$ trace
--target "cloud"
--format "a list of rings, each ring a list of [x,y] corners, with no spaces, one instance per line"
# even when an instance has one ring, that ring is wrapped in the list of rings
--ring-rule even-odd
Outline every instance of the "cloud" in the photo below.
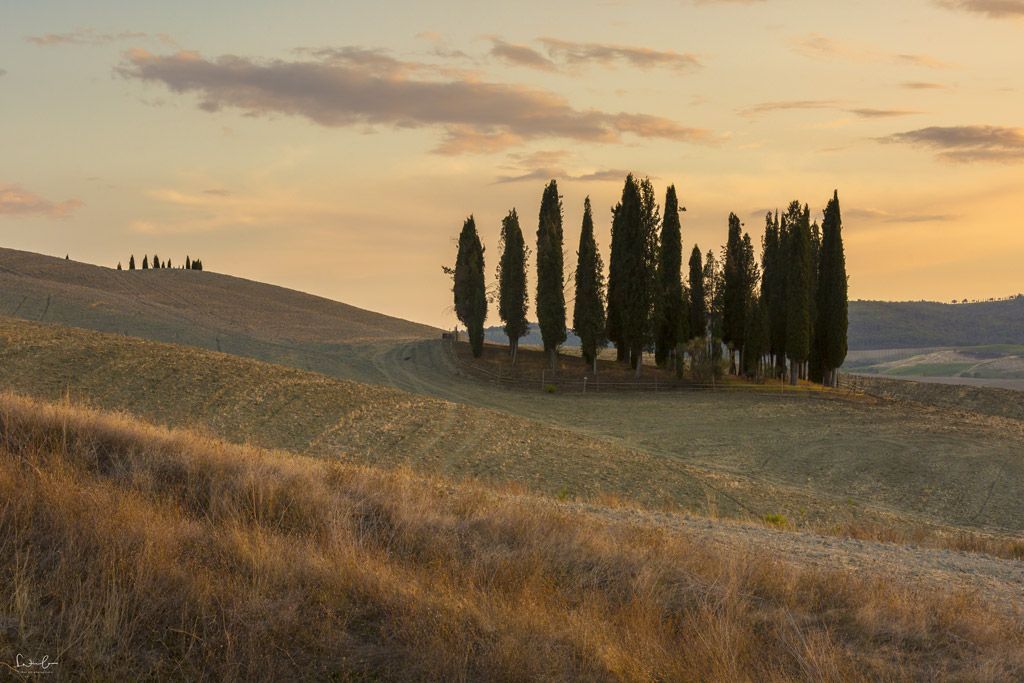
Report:
[[[916,90],[947,89],[949,86],[940,83],[917,81],[910,81],[899,84],[904,89]]]
[[[575,175],[569,174],[562,168],[537,168],[522,174],[499,176],[493,184],[502,184],[533,181],[546,181],[554,178],[582,182],[621,181],[630,173],[626,170],[614,169],[601,170]]]
[[[569,65],[578,65],[594,63],[609,65],[616,62],[624,62],[641,69],[660,67],[682,70],[698,68],[703,65],[695,55],[688,53],[681,53],[670,50],[664,51],[641,47],[634,47],[615,44],[572,42],[549,37],[543,37],[538,40],[543,44],[551,56]]]
[[[128,52],[118,72],[128,78],[163,84],[173,92],[198,94],[200,108],[213,113],[224,108],[240,109],[249,116],[280,114],[304,117],[323,126],[388,125],[398,128],[436,127],[447,134],[437,151],[444,153],[493,152],[533,139],[561,138],[587,142],[618,143],[624,135],[692,142],[709,142],[715,138],[709,131],[685,126],[666,118],[649,115],[574,109],[563,97],[550,91],[520,85],[484,82],[465,76],[430,77],[424,64],[422,69],[399,68],[371,51],[340,52],[323,55],[313,61],[255,60],[229,55],[210,60],[193,51],[160,56],[138,48]]]
[[[855,108],[846,110],[848,112],[862,118],[874,119],[875,118],[886,118],[916,115],[923,113],[916,110],[890,109],[864,108]]]
[[[172,37],[165,33],[160,33],[152,35],[142,32],[132,31],[125,31],[113,33],[101,33],[89,28],[79,28],[67,33],[52,33],[26,37],[26,41],[43,46],[72,45],[101,45],[130,40],[151,39],[164,44],[173,46],[177,44]]]
[[[70,199],[59,202],[49,200],[19,186],[11,184],[0,184],[0,215],[11,215],[22,216],[35,215],[56,218],[62,218],[66,216],[85,204],[79,199]]]
[[[957,219],[957,216],[950,214],[931,214],[907,212],[895,212],[866,208],[851,208],[843,210],[843,216],[847,219],[899,224],[945,222]]]
[[[936,150],[940,159],[956,162],[995,161],[1002,162],[1011,162],[1024,161],[1024,128],[1017,128],[981,125],[972,126],[931,127],[894,134],[878,139],[880,142],[908,144]]]
[[[203,194],[222,197],[226,197],[231,196],[232,193],[228,190],[223,188],[212,188],[203,190]]]
[[[839,59],[863,63],[889,63],[910,65],[934,69],[950,69],[953,65],[931,56],[922,54],[884,52],[872,47],[838,41],[816,33],[806,35],[790,39],[790,44],[793,50],[802,55],[810,58],[829,61]]]
[[[507,63],[546,71],[553,71],[557,69],[556,64],[536,50],[527,46],[509,43],[499,38],[493,37],[490,55]]]
[[[0,77],[2,77],[4,76],[8,73],[6,69],[0,68]]]
[[[921,112],[915,110],[868,108],[870,107],[850,108],[839,101],[829,100],[794,100],[790,101],[784,101],[764,102],[739,111],[739,115],[746,117],[752,117],[777,111],[808,110],[816,110],[825,109],[843,111],[861,118],[870,119],[905,116],[920,114]]]
[[[989,17],[998,19],[1007,18],[1024,18],[1024,0],[936,0],[937,5],[951,9],[956,9],[983,14]]]

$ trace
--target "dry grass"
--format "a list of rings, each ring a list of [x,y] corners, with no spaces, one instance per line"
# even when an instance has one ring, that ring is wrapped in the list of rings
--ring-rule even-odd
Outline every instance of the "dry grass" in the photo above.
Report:
[[[76,678],[121,680],[151,678],[230,680],[343,679],[525,680],[772,680],[931,679],[1004,680],[1024,677],[1024,634],[1018,624],[986,610],[965,596],[945,595],[844,572],[799,570],[760,555],[731,556],[659,529],[612,523],[468,486],[242,447],[151,427],[132,419],[4,396],[0,400],[0,617],[15,627],[0,631],[0,661],[11,662],[16,652],[57,655],[62,673]]]

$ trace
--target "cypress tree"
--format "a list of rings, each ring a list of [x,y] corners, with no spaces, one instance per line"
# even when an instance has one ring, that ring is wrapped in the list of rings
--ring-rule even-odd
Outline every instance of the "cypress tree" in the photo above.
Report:
[[[484,335],[483,327],[486,319],[487,307],[486,293],[484,281],[484,250],[478,235],[472,214],[464,223],[459,239],[455,268],[453,272],[453,291],[456,315],[466,327],[474,357],[478,357],[482,354]]]
[[[710,248],[705,257],[703,277],[705,292],[705,304],[708,315],[708,341],[715,375],[720,374],[720,363],[722,352],[722,347],[724,295],[724,276],[720,263]]]
[[[516,363],[519,340],[528,333],[527,311],[528,299],[526,263],[529,256],[529,249],[525,243],[516,210],[512,209],[502,221],[501,240],[502,252],[498,267],[499,293],[499,315],[504,324],[504,329],[509,341],[509,347],[513,362]]]
[[[129,270],[135,270],[136,266],[135,262],[134,255],[130,255],[129,264]]]
[[[170,257],[166,262],[166,266],[167,268],[171,268],[173,267],[172,264]]]
[[[744,350],[742,357],[743,371],[749,377],[758,378],[762,376],[762,360],[768,351],[769,343],[769,331],[766,300],[763,295],[750,297],[745,317]]]
[[[595,240],[590,198],[586,197],[584,204],[584,210],[575,276],[575,296],[573,318],[574,333],[581,339],[581,349],[583,360],[592,366],[596,375],[598,352],[605,344],[604,280],[602,259]]]
[[[695,245],[691,253],[689,264],[689,301],[690,305],[689,316],[689,332],[690,338],[704,338],[707,333],[707,314],[702,257],[699,246]]]
[[[556,181],[552,180],[545,188],[540,209],[537,236],[537,276],[538,280],[536,304],[538,321],[546,353],[549,355],[551,368],[556,370],[558,347],[566,340],[566,310],[564,296],[564,272],[562,206]]]
[[[118,262],[117,264],[117,268],[115,268],[119,271],[123,270],[121,263],[122,262]]]
[[[616,310],[618,317],[617,326],[622,346],[626,351],[632,366],[639,376],[642,365],[642,355],[649,318],[648,273],[648,253],[649,247],[645,238],[645,213],[639,185],[630,174],[626,180],[620,204],[617,208],[615,229],[619,234],[620,247]]]
[[[145,254],[143,260],[142,265],[142,269],[144,270],[149,269],[148,258]]]
[[[670,186],[667,190],[664,216],[660,241],[660,255],[657,266],[658,286],[655,306],[657,331],[655,342],[656,363],[663,366],[682,339],[683,320],[688,315],[683,306],[683,292],[681,274],[681,233],[677,195],[674,186]]]
[[[622,202],[620,201],[612,210],[612,223],[608,283],[607,288],[607,307],[606,316],[608,340],[615,344],[617,360],[622,362],[628,359],[628,352],[622,337],[621,326],[621,311],[620,264],[624,250],[622,237],[625,230],[622,224]],[[632,183],[632,176],[627,176],[626,184]]]
[[[161,267],[159,258],[157,254],[154,254],[154,256],[151,264],[154,269],[158,269]]]
[[[643,351],[655,345],[656,329],[655,309],[659,285],[658,280],[658,263],[660,259],[659,229],[662,223],[655,190],[650,178],[645,178],[638,183],[641,198],[642,272],[643,281],[642,300],[643,310],[642,341],[632,361],[639,377],[640,365]]]
[[[848,285],[845,264],[845,256],[842,238],[842,225],[840,205],[837,190],[825,209],[822,231],[821,256],[819,266],[819,281],[817,315],[818,339],[825,383],[830,386],[838,386],[838,368],[842,366],[847,354],[848,312]]]
[[[823,378],[822,353],[818,327],[818,306],[819,276],[821,249],[821,234],[819,225],[816,220],[811,226],[810,231],[811,273],[810,301],[811,339],[808,363],[808,377],[810,381],[821,383]],[[805,206],[805,212],[809,220],[810,212],[809,207]]]
[[[770,211],[766,217],[766,229],[763,242],[762,263],[762,292],[767,310],[769,330],[769,352],[772,357],[775,370],[779,370],[784,366],[786,317],[785,312],[785,277],[781,229],[778,210],[773,217]]]
[[[741,352],[743,344],[744,318],[746,310],[745,275],[743,261],[743,247],[740,218],[730,212],[729,219],[728,235],[723,262],[723,273],[722,340],[730,349],[730,371],[737,374],[739,370],[734,357],[736,352]]]
[[[185,264],[185,268],[186,270],[191,269],[192,266],[191,261],[188,255],[187,254]]]
[[[802,364],[808,360],[811,340],[811,269],[811,233],[807,215],[802,211],[797,202],[795,223],[788,225],[787,246],[786,313],[786,340],[787,356],[790,361],[790,383],[796,385]]]

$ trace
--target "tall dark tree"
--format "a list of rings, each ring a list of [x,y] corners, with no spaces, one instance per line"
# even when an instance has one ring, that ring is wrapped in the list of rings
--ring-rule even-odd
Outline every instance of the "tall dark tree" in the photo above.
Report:
[[[135,262],[134,255],[130,255],[129,264],[129,270],[135,270],[136,266]]]
[[[169,258],[168,258],[165,265],[166,268],[173,268],[171,259]]]
[[[638,353],[631,359],[639,377],[640,361],[644,350],[655,345],[656,337],[656,321],[655,310],[658,287],[658,263],[660,258],[659,230],[662,225],[660,210],[653,184],[648,177],[638,182],[641,200],[641,230],[643,249],[642,259],[643,269],[643,298],[645,303],[643,326],[643,341]]]
[[[609,268],[606,297],[607,304],[606,315],[606,338],[616,346],[617,361],[622,362],[628,359],[628,351],[623,340],[621,330],[621,293],[620,284],[621,280],[620,267],[624,251],[623,236],[625,229],[622,224],[623,213],[621,200],[612,210],[612,221]],[[633,176],[629,176],[626,182],[631,182]]]
[[[691,253],[689,264],[689,332],[690,338],[701,338],[707,335],[707,314],[702,257],[699,246],[695,245]]]
[[[656,333],[655,344],[656,363],[664,365],[676,348],[678,343],[682,341],[683,321],[688,314],[683,307],[683,292],[681,272],[682,260],[681,232],[678,201],[674,186],[670,186],[666,192],[665,210],[660,240],[660,257],[657,264],[658,287],[656,291],[655,306]]]
[[[621,349],[625,350],[632,366],[639,376],[642,365],[642,355],[648,329],[650,307],[649,286],[649,245],[647,240],[645,220],[646,214],[640,186],[630,174],[626,179],[621,200],[615,211],[614,231],[618,249],[616,256],[617,266],[617,285],[614,291],[615,301],[609,303],[609,311],[617,316],[615,321],[609,319],[609,329],[617,334]]]
[[[823,221],[821,253],[819,265],[817,315],[818,343],[820,349],[824,380],[830,387],[838,384],[838,368],[842,366],[847,354],[848,312],[848,285],[842,236],[842,223],[839,199],[837,190],[826,207]]]
[[[785,313],[785,275],[781,229],[777,210],[774,216],[769,212],[766,217],[766,227],[762,245],[762,292],[765,302],[769,328],[769,352],[772,357],[775,371],[784,367],[786,318]]]
[[[117,265],[116,269],[119,271],[123,270],[121,263],[122,262],[118,262]]]
[[[552,180],[545,188],[540,209],[537,236],[537,293],[536,304],[538,321],[545,349],[552,369],[557,368],[558,347],[566,340],[566,310],[564,294],[564,269],[562,207],[556,181]]]
[[[500,244],[502,251],[498,267],[499,295],[499,315],[504,324],[503,328],[509,341],[509,347],[513,362],[517,361],[517,352],[520,338],[528,333],[527,309],[528,299],[526,264],[529,256],[529,250],[523,236],[516,210],[512,209],[502,221]]]
[[[786,342],[787,356],[790,362],[790,383],[796,385],[802,366],[809,358],[811,338],[811,295],[812,275],[811,234],[808,215],[797,204],[794,219],[791,224],[787,213],[787,269],[786,292]]]
[[[152,268],[157,269],[159,269],[161,266],[159,258],[157,254],[154,254],[154,256],[151,264]]]
[[[581,339],[581,350],[584,361],[591,365],[596,374],[598,352],[605,344],[604,280],[602,259],[596,244],[590,199],[586,197],[584,204],[584,210],[575,276],[575,296],[573,318],[574,333]]]
[[[715,374],[719,375],[722,353],[723,318],[724,300],[724,275],[722,266],[712,250],[708,250],[705,258],[703,278],[705,291],[705,304],[708,315],[708,344]]]
[[[457,256],[453,274],[453,291],[456,316],[466,327],[474,357],[482,355],[484,336],[483,326],[486,319],[487,309],[486,289],[484,279],[484,249],[480,241],[472,214],[465,221],[459,238]]]
[[[730,347],[730,372],[738,373],[734,354],[742,351],[746,308],[746,298],[745,271],[743,263],[743,247],[740,218],[731,212],[728,221],[728,234],[723,261],[723,277],[722,341]]]
[[[142,269],[144,270],[149,269],[148,258],[145,254],[143,260],[142,265]]]
[[[808,379],[819,383],[823,382],[823,370],[821,350],[821,343],[818,337],[818,316],[817,312],[821,247],[821,230],[816,220],[810,227],[811,275],[810,298],[811,341],[807,367]],[[805,205],[805,212],[809,220],[810,212],[809,207]]]
[[[190,257],[187,254],[185,264],[185,269],[187,270],[192,268],[192,265]]]
[[[743,371],[748,377],[760,378],[763,372],[762,363],[769,349],[769,328],[767,314],[767,305],[763,295],[755,295],[748,300],[748,309],[745,317],[744,352],[742,356]]]

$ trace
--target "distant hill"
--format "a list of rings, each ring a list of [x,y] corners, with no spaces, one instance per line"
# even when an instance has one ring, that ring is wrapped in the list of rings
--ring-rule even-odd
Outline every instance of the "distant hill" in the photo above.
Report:
[[[934,302],[902,302],[854,301],[850,303],[849,313],[850,325],[849,345],[852,350],[902,348],[970,346],[1024,343],[1024,296],[1007,300],[960,304],[949,304]]]
[[[438,329],[292,290],[208,271],[165,269],[123,271],[0,247],[0,314],[34,321],[47,322],[221,351],[354,379],[367,379],[369,373],[351,366],[351,345],[386,340],[433,338],[441,334]]]
[[[935,302],[907,302],[851,301],[849,307],[849,346],[852,350],[968,346],[1024,343],[1024,295],[1008,300],[960,304],[947,304]],[[507,343],[507,338],[500,326],[494,326],[486,329],[486,339],[498,343]],[[531,324],[529,334],[521,343],[541,345],[542,341],[537,324]],[[579,346],[579,339],[570,333],[565,346]]]

